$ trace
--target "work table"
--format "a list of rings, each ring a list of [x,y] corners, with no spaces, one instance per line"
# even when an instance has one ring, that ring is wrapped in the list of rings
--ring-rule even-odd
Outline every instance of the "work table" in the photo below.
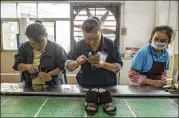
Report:
[[[1,94],[9,95],[7,94],[14,95],[42,95],[61,96],[85,96],[85,94],[88,89],[89,88],[84,88],[78,85],[73,85],[65,84],[52,87],[33,89],[34,88],[27,88],[23,87],[20,83],[1,83]],[[117,86],[112,86],[105,89],[107,89],[111,92],[112,96],[119,97],[171,97],[178,98],[178,94],[172,94],[161,89],[149,86],[137,87],[130,85],[115,85]]]

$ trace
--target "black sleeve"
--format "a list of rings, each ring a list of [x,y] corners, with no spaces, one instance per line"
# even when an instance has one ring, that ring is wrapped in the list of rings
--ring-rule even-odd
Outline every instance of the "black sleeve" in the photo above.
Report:
[[[12,68],[15,70],[18,70],[18,68],[17,68],[20,63],[25,63],[26,61],[26,55],[24,51],[25,47],[24,49],[24,44],[22,44],[19,49],[17,54],[14,56],[14,61],[15,59],[14,64]]]
[[[67,59],[70,60],[75,60],[80,56],[79,53],[79,44],[77,42],[68,54]]]
[[[55,58],[56,62],[56,68],[59,68],[61,70],[66,70],[64,69],[66,58],[67,60],[67,54],[63,47],[62,47],[58,45],[57,44],[55,51],[56,49],[56,55],[55,56],[56,60]]]
[[[123,66],[123,62],[122,62],[119,50],[116,44],[114,43],[113,44],[112,58],[112,63],[118,63],[122,66],[121,67]]]

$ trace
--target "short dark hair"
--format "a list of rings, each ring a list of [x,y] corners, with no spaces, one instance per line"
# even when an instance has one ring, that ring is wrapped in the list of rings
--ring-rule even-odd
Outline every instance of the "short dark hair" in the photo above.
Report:
[[[88,33],[92,31],[92,30],[96,30],[97,31],[101,29],[101,23],[99,19],[97,17],[93,16],[89,18],[84,21],[82,25],[82,30]]]
[[[34,20],[36,21],[33,23],[38,23],[42,24],[42,21],[38,20]]]
[[[42,24],[38,23],[33,23],[29,25],[28,25],[26,29],[26,35],[27,37],[32,39],[33,41],[37,43],[41,43],[44,39],[43,37],[47,37],[48,34],[47,33],[46,29]]]
[[[164,25],[160,26],[156,26],[153,30],[151,34],[151,39],[150,37],[149,43],[153,42],[152,41],[153,35],[154,37],[155,32],[160,31],[165,31],[165,32],[169,39],[169,45],[171,43],[171,39],[173,34],[173,29],[169,26]]]
[[[96,19],[100,24],[101,26],[101,21],[98,17],[94,16],[90,17],[91,18]]]

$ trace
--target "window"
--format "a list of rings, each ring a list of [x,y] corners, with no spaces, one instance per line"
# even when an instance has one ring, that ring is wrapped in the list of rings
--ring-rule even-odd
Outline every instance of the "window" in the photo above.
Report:
[[[37,18],[37,4],[35,3],[18,3],[18,18]]]
[[[54,41],[54,22],[49,22],[43,21],[42,23],[45,27],[47,31],[48,35],[48,39],[52,41]],[[36,20],[31,20],[30,23],[34,23],[35,21]]]
[[[57,21],[56,26],[56,33],[57,39],[56,37],[56,42],[62,46],[66,51],[67,52],[71,51],[70,50],[70,21]]]
[[[43,26],[44,25],[46,29],[48,34],[48,38],[49,40],[54,41],[54,22],[43,22]]]
[[[17,45],[16,34],[20,33],[19,32],[19,26],[18,22],[14,21],[15,22],[3,21],[2,22],[2,31],[3,45],[3,49],[8,50],[15,50],[17,49]]]
[[[38,3],[38,17],[41,18],[70,18],[70,4],[68,3]]]
[[[16,2],[12,3],[8,2],[9,3],[1,3],[1,17],[4,18],[27,18],[31,19],[30,23],[34,23],[34,19],[41,18],[41,20],[47,31],[49,40],[54,41],[59,44],[68,52],[70,49],[70,3],[53,3],[55,2],[50,3],[46,3],[28,2]],[[17,43],[16,36],[19,32],[19,23],[23,23],[20,25],[23,26],[27,24],[23,22],[19,22],[13,19],[7,19],[3,19],[2,28],[2,39],[3,37],[2,45],[3,49],[8,50],[12,50],[17,49]]]
[[[16,3],[1,3],[1,18],[17,18],[16,5]]]

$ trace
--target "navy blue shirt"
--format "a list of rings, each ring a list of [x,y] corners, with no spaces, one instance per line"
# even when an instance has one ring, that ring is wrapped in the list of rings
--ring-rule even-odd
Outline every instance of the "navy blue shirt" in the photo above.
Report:
[[[133,68],[143,73],[143,72],[147,72],[152,68],[153,62],[153,61],[160,62],[166,62],[166,64],[165,69],[168,70],[169,68],[169,55],[166,49],[163,49],[161,54],[160,55],[156,55],[158,54],[154,51],[154,48],[150,45],[146,45],[148,46],[145,46],[138,51],[133,58],[131,65],[131,68]],[[150,50],[151,48],[151,52]],[[152,57],[153,55],[153,59]]]
[[[96,68],[94,71],[91,66],[91,65],[88,61],[81,65],[81,68],[76,77],[78,84],[82,86],[107,86],[116,85],[117,83],[116,77],[116,73],[105,69],[103,68]],[[123,64],[119,53],[119,50],[116,45],[113,41],[107,38],[102,36],[102,42],[99,51],[103,51],[107,53],[108,55],[106,62],[111,63],[117,63],[121,65],[121,68]],[[67,57],[68,60],[76,60],[79,56],[84,55],[87,57],[88,57],[89,52],[91,52],[92,51],[90,46],[87,44],[85,40],[80,40],[80,41],[76,43],[74,47],[69,53]]]

